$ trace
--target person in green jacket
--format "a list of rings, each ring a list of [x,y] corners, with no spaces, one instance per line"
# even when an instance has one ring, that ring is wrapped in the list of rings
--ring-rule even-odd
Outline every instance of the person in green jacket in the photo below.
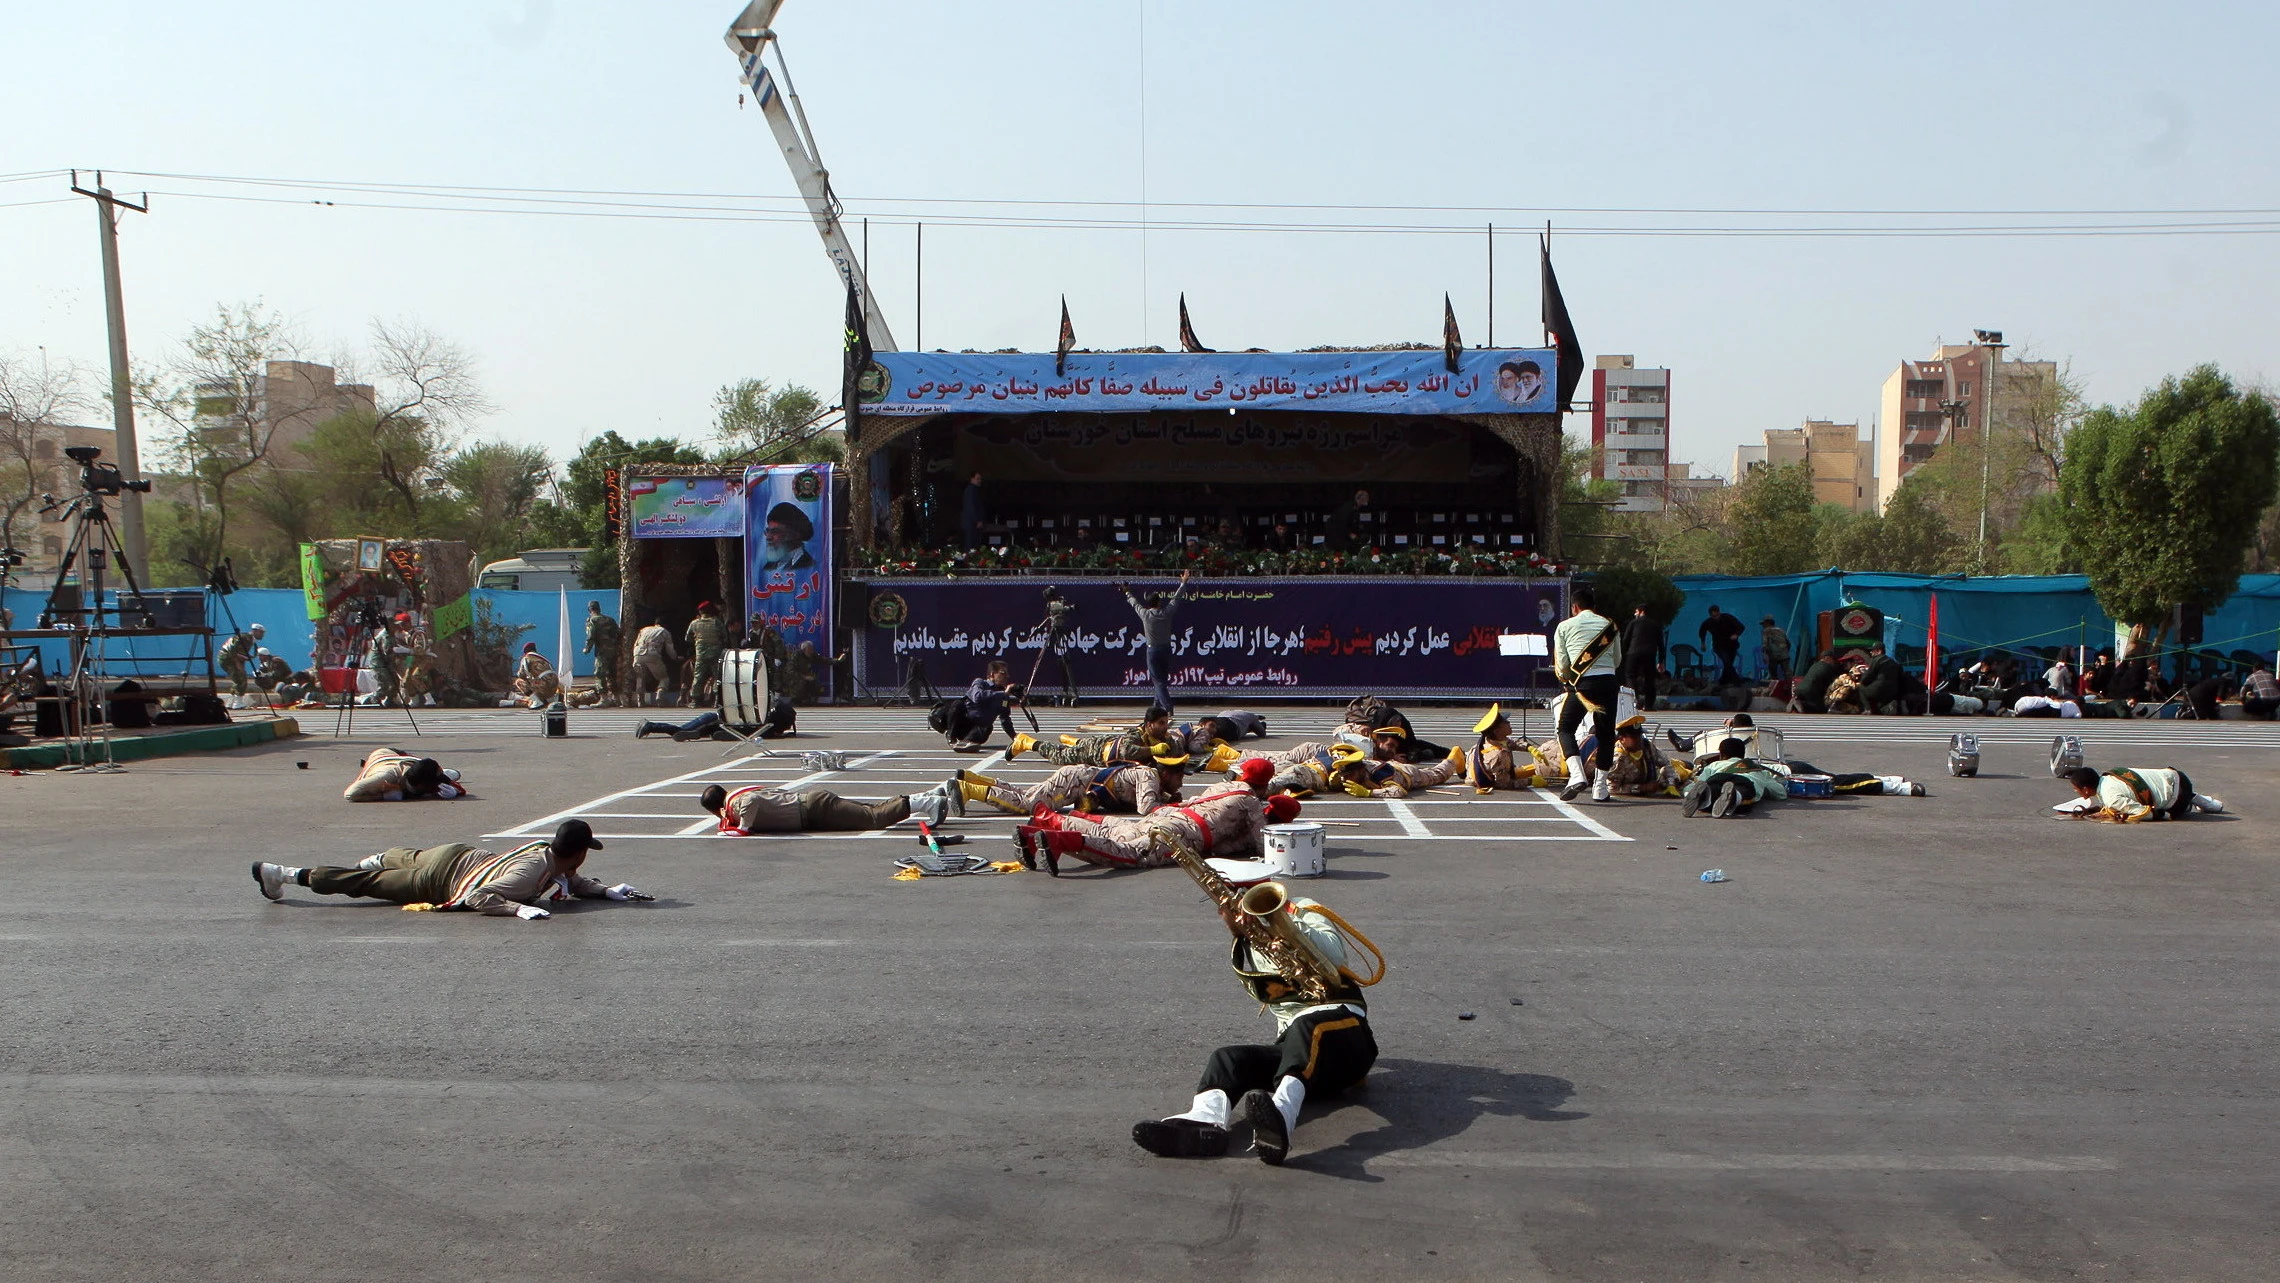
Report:
[[[1824,652],[1795,682],[1789,711],[1817,713],[1826,713],[1826,694],[1840,671],[1832,652]]]
[[[1699,768],[1684,795],[1683,814],[1689,818],[1705,810],[1715,819],[1749,811],[1760,800],[1783,800],[1789,795],[1785,770],[1744,757],[1741,743],[1728,739],[1720,747],[1719,756]]]

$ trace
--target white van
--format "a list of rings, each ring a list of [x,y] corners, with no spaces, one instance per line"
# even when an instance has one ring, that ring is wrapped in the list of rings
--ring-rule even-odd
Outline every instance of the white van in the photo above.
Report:
[[[583,548],[525,550],[513,558],[490,563],[482,567],[477,585],[484,589],[551,592],[561,588],[579,590],[584,587],[579,570],[588,550]]]

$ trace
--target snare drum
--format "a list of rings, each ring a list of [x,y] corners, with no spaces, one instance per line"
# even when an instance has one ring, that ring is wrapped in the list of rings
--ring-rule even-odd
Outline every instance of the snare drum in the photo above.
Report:
[[[1326,871],[1325,830],[1321,824],[1301,822],[1266,826],[1264,830],[1265,863],[1274,869],[1277,877],[1304,878],[1320,877]]]
[[[1820,774],[1794,774],[1789,777],[1787,786],[1788,796],[1792,798],[1818,798],[1832,796],[1834,791],[1833,777]]]

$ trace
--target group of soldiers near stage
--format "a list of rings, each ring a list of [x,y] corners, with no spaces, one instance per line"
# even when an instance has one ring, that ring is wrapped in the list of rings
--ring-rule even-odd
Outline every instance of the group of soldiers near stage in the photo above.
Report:
[[[635,632],[630,659],[633,690],[629,699],[618,674],[624,644],[620,622],[602,612],[599,603],[589,602],[585,652],[595,660],[597,703],[649,705],[666,702],[678,691],[682,705],[699,708],[718,702],[722,658],[733,640],[737,648],[760,652],[772,702],[781,698],[797,705],[813,704],[820,698],[823,667],[844,656],[825,658],[809,641],[792,648],[774,626],[758,619],[748,624],[741,637],[732,638],[717,603],[702,601],[678,640],[661,622],[650,621]]]

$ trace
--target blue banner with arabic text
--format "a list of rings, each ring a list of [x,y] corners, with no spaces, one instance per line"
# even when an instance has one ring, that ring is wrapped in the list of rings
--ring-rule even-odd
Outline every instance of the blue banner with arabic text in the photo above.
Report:
[[[1133,413],[1204,406],[1384,414],[1439,415],[1554,412],[1556,356],[1551,349],[1464,350],[1456,373],[1447,371],[1441,349],[1425,350],[1303,353],[1072,354],[1057,375],[1053,354],[880,352],[864,382],[865,410],[871,414],[910,415],[949,412],[1010,414],[1067,411]]]
[[[1507,633],[1547,634],[1564,613],[1565,579],[1302,578],[1193,581],[1175,610],[1171,673],[1175,701],[1237,705],[1250,691],[1263,698],[1343,697],[1357,694],[1506,696],[1529,688],[1545,658],[1500,655],[1497,636]],[[911,659],[924,659],[927,679],[949,694],[964,687],[993,657],[1006,659],[1022,682],[1035,670],[1040,693],[1058,691],[1063,679],[1054,656],[1037,663],[1044,644],[1042,578],[980,581],[889,579],[869,582],[873,618],[904,618],[898,629],[868,625],[859,632],[860,671],[867,686],[890,688],[901,683]],[[1057,585],[1076,608],[1072,631],[1055,655],[1065,656],[1076,684],[1087,697],[1146,699],[1145,640],[1135,613],[1119,591],[1097,580]],[[1136,581],[1134,593],[1172,592],[1177,581]],[[900,598],[902,610],[878,608],[888,593]]]

